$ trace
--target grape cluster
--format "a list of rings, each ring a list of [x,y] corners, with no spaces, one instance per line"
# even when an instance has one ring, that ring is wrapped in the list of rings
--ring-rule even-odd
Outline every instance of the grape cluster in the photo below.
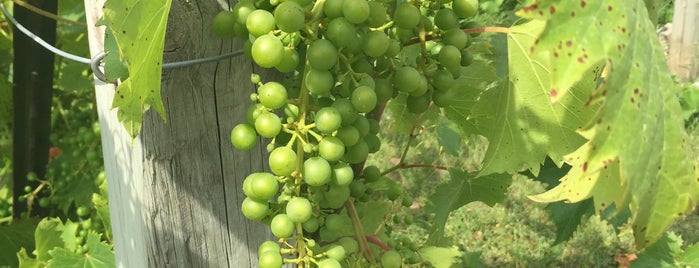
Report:
[[[263,1],[241,0],[230,11],[222,12],[213,19],[213,28],[216,34],[224,38],[238,37],[245,40],[245,52],[258,66],[275,69],[289,77],[283,81],[264,81],[254,73],[250,80],[259,87],[250,97],[253,103],[247,112],[246,121],[235,126],[231,133],[231,142],[236,149],[248,150],[256,146],[260,136],[269,140],[269,172],[259,172],[248,175],[243,183],[244,199],[241,210],[248,219],[269,223],[272,233],[280,240],[264,242],[258,249],[259,267],[280,267],[284,262],[325,268],[342,267],[348,257],[361,255],[359,243],[353,236],[332,236],[355,224],[346,204],[368,201],[374,196],[381,196],[404,206],[410,206],[413,201],[397,184],[378,193],[369,186],[384,175],[376,166],[362,167],[368,156],[380,149],[379,119],[385,103],[399,94],[407,95],[407,109],[414,113],[423,113],[432,104],[441,107],[449,106],[452,99],[454,82],[461,74],[461,68],[470,64],[474,58],[468,49],[472,39],[462,29],[479,8],[477,0],[402,1],[332,0],[275,0]],[[380,262],[383,267],[400,267],[404,263],[416,263],[420,258],[405,258],[387,246],[376,252],[381,255]]]

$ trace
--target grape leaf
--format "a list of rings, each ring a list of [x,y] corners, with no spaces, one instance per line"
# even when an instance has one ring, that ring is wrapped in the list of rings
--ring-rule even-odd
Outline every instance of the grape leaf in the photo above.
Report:
[[[606,65],[605,80],[595,92],[587,97],[588,103],[601,105],[600,110],[583,133],[590,141],[566,159],[574,167],[560,186],[539,197],[540,201],[551,202],[561,200],[576,202],[592,196],[599,213],[611,200],[618,209],[629,207],[632,214],[632,225],[637,246],[642,249],[657,240],[676,217],[694,208],[699,194],[699,173],[696,169],[696,162],[689,157],[679,103],[676,94],[679,90],[669,74],[663,51],[655,34],[654,27],[649,20],[643,1],[608,0],[604,1],[539,1],[523,9],[519,14],[531,18],[548,20],[547,26],[535,44],[529,46],[529,51],[549,59],[552,65],[550,93],[554,100],[560,101],[571,86],[593,67],[601,63]]]
[[[53,258],[48,264],[47,268],[80,267],[108,268],[117,266],[114,254],[110,246],[100,241],[100,235],[90,230],[87,235],[85,246],[87,250],[84,254],[79,254],[64,248],[57,248],[51,251],[50,252]]]
[[[535,36],[543,30],[544,24],[540,21],[534,21],[512,27],[508,37],[508,54],[509,74],[507,80],[501,82],[499,86],[490,89],[483,93],[473,109],[473,117],[476,121],[480,133],[488,139],[489,144],[483,163],[482,175],[505,172],[513,173],[524,167],[530,168],[535,175],[541,163],[549,156],[560,165],[565,155],[573,151],[586,141],[576,130],[585,125],[594,114],[596,105],[586,105],[585,101],[596,83],[597,71],[591,71],[585,74],[585,78],[572,89],[572,93],[555,103],[551,102],[548,96],[549,71],[551,68],[544,57],[529,54],[529,48],[535,41]]]
[[[594,205],[592,200],[588,199],[584,201],[576,203],[566,203],[562,201],[551,203],[545,208],[549,213],[551,221],[553,221],[556,227],[556,239],[554,245],[568,240],[574,233],[580,224],[582,219],[588,217],[594,213]]]
[[[17,255],[17,259],[19,260],[19,263],[9,267],[30,268],[41,268],[46,266],[46,263],[43,263],[29,256],[26,249],[23,246],[16,255]]]
[[[457,257],[461,256],[461,252],[455,247],[426,247],[419,249],[419,253],[422,258],[431,264],[436,268],[448,268],[452,266],[456,261]]]
[[[445,122],[440,122],[436,127],[436,132],[438,141],[443,150],[448,153],[454,156],[459,156],[461,152],[460,153],[461,143],[461,135],[460,130],[456,124],[450,121]]]
[[[46,262],[51,259],[51,257],[48,252],[56,247],[64,247],[65,244],[61,238],[62,233],[58,228],[63,225],[60,219],[56,218],[44,218],[38,225],[35,232],[35,238],[36,248],[33,253],[36,257],[38,261]]]
[[[0,266],[16,267],[19,265],[16,253],[21,249],[26,248],[30,250],[34,250],[34,231],[36,227],[32,221],[26,220],[16,221],[9,225],[0,225]]]
[[[696,244],[691,245],[685,249],[685,251],[681,258],[680,257],[679,264],[682,265],[692,267],[699,267],[699,243],[694,243]]]
[[[88,181],[77,179],[66,181],[66,185],[55,192],[52,198],[57,202],[58,206],[62,211],[67,212],[74,202],[76,207],[83,206],[91,207],[92,205],[91,198],[92,200],[92,194],[99,191],[98,187],[90,180]]]
[[[682,239],[672,233],[665,233],[655,244],[645,249],[642,253],[638,254],[636,259],[631,263],[631,267],[677,267],[674,260],[681,252]]]
[[[118,87],[111,107],[118,109],[118,118],[124,125],[128,133],[134,138],[140,130],[144,110],[152,107],[159,113],[163,120],[166,120],[165,111],[160,92],[161,86],[162,63],[165,33],[171,0],[155,1],[123,0],[121,1],[107,1],[104,6],[104,20],[119,46],[119,55],[121,59],[128,67],[129,76]]]
[[[463,67],[461,76],[455,82],[455,86],[450,90],[454,91],[454,97],[451,105],[447,107],[443,108],[444,115],[453,122],[459,124],[464,135],[478,134],[477,122],[473,119],[472,112],[473,107],[482,92],[481,89],[486,87],[498,79],[495,73],[495,69],[487,62],[480,60],[475,60],[472,64],[467,67]]]
[[[450,168],[449,172],[451,179],[448,183],[442,184],[436,189],[435,193],[428,198],[428,202],[425,208],[426,212],[435,214],[427,243],[431,245],[439,245],[443,242],[444,227],[450,212],[463,206],[471,202],[480,201],[491,206],[504,199],[507,189],[511,182],[512,178],[510,174],[492,174],[484,176],[476,177],[476,173],[469,173],[463,170]]]

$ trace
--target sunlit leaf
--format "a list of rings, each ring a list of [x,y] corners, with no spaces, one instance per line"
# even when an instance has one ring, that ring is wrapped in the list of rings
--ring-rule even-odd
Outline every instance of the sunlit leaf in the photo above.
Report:
[[[457,257],[461,257],[461,252],[455,247],[424,247],[426,248],[421,248],[418,252],[423,259],[427,261],[431,264],[436,268],[447,268],[451,267],[456,261]]]

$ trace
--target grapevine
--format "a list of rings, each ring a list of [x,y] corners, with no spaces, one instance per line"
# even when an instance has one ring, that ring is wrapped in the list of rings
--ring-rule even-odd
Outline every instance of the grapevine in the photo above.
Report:
[[[259,267],[279,267],[284,263],[292,263],[304,267],[400,267],[404,265],[423,266],[428,264],[416,252],[415,242],[405,240],[407,247],[394,248],[397,243],[389,239],[390,228],[382,228],[403,207],[410,207],[414,200],[396,183],[387,183],[387,174],[398,169],[429,166],[400,164],[383,172],[375,166],[363,167],[367,157],[381,148],[378,124],[387,101],[399,95],[406,95],[409,112],[421,114],[433,105],[444,107],[449,105],[453,95],[452,89],[464,66],[468,66],[474,60],[470,50],[471,36],[463,30],[479,8],[476,0],[416,1],[319,0],[277,1],[241,0],[229,11],[221,12],[214,20],[214,31],[224,39],[232,35],[245,40],[246,54],[260,67],[273,68],[290,78],[283,81],[262,81],[259,75],[253,74],[250,81],[259,87],[251,96],[253,104],[248,111],[246,121],[235,126],[231,133],[231,142],[236,149],[248,150],[255,146],[259,136],[268,139],[269,172],[257,172],[246,177],[242,186],[246,197],[240,210],[248,219],[267,223],[278,240],[265,242],[258,248]],[[391,205],[375,227],[363,223],[362,211],[372,199],[385,199]],[[411,222],[412,218],[406,216],[405,221]]]

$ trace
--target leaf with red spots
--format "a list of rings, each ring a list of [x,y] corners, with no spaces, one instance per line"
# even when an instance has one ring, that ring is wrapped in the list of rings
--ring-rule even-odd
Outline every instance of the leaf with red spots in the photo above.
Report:
[[[140,130],[144,111],[152,106],[161,116],[165,121],[165,111],[160,92],[161,86],[162,63],[165,33],[168,16],[172,0],[154,1],[123,0],[119,1],[106,1],[104,8],[104,20],[119,47],[119,55],[122,61],[127,64],[129,77],[118,86],[111,106],[117,109],[118,118],[124,125],[128,133],[133,137],[137,136]]]
[[[673,220],[694,207],[699,196],[699,173],[691,168],[698,164],[689,157],[679,103],[676,94],[678,90],[669,73],[663,52],[647,14],[643,1],[608,0],[604,1],[542,1],[522,10],[519,14],[530,18],[547,20],[547,26],[532,49],[534,56],[548,57],[555,68],[551,69],[551,88],[557,91],[555,101],[572,92],[568,88],[579,80],[597,63],[606,63],[605,80],[588,99],[590,104],[599,103],[601,108],[584,132],[590,141],[571,155],[567,162],[574,167],[557,188],[532,198],[541,201],[550,202],[561,200],[576,202],[592,196],[598,212],[612,200],[618,208],[629,206],[632,216],[632,224],[637,246],[643,248],[658,240]],[[557,11],[551,15],[548,11],[552,5]]]
[[[561,163],[565,155],[571,153],[587,141],[576,130],[584,126],[594,114],[595,106],[585,106],[587,96],[593,91],[596,81],[596,74],[589,72],[586,79],[577,84],[568,95],[556,103],[552,103],[548,96],[550,67],[543,58],[537,55],[532,56],[528,54],[528,49],[534,42],[536,37],[543,29],[544,24],[540,20],[513,27],[508,35],[508,58],[509,70],[508,79],[501,82],[499,86],[489,89],[482,94],[472,110],[471,116],[480,133],[488,139],[489,145],[484,160],[481,175],[505,172],[511,173],[519,171],[524,167],[530,168],[535,175],[548,155],[557,163]]]

